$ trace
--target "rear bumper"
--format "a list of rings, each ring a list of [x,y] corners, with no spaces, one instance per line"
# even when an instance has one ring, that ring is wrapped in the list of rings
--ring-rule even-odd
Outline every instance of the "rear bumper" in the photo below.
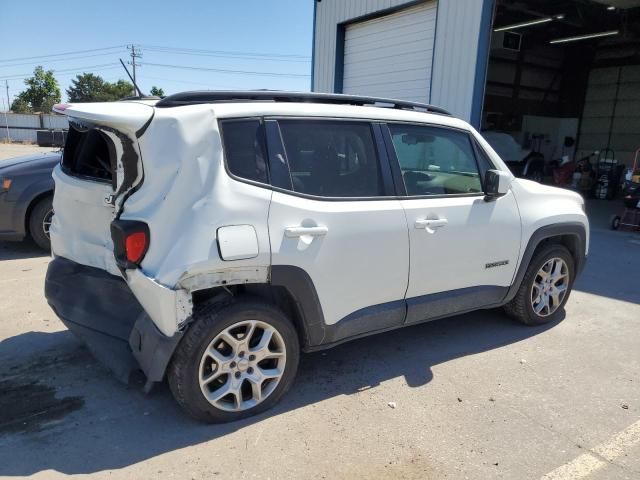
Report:
[[[123,279],[96,268],[85,266],[58,256],[50,262],[45,279],[45,295],[50,305],[68,329],[84,341],[97,359],[111,370],[120,381],[128,382],[135,371],[142,370],[147,378],[147,389],[153,382],[162,381],[168,363],[183,333],[179,332],[169,338],[158,330]]]

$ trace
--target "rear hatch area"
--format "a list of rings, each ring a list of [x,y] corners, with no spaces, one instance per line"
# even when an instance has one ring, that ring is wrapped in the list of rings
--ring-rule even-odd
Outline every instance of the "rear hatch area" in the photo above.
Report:
[[[109,104],[91,104],[64,106],[56,106],[55,110],[68,116],[70,127],[61,165],[55,168],[53,175],[55,183],[54,212],[51,234],[52,251],[55,256],[63,257],[83,265],[99,268],[115,275],[120,275],[114,256],[114,249],[110,231],[111,222],[119,216],[126,198],[142,180],[143,172],[137,140],[146,125],[153,116],[154,108],[149,104],[130,102],[116,102]]]

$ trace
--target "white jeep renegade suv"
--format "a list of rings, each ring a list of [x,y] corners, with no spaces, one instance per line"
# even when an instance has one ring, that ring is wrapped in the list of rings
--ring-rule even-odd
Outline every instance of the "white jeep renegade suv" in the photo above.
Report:
[[[45,295],[58,315],[120,379],[128,380],[130,372],[143,370],[149,387],[166,377],[176,399],[192,417],[209,422],[230,421],[265,410],[275,404],[293,383],[300,352],[327,348],[358,337],[474,310],[502,306],[517,320],[532,326],[558,319],[587,257],[589,236],[583,201],[578,194],[515,178],[485,140],[468,124],[433,106],[384,99],[304,93],[214,92],[186,92],[162,99],[95,104],[56,105],[55,111],[68,115],[70,129],[61,164],[54,169],[55,191],[51,239],[54,256],[47,271]]]

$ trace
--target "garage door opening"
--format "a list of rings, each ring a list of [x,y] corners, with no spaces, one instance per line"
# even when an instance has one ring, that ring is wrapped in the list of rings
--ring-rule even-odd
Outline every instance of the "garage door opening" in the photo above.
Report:
[[[640,0],[562,0],[551,2],[528,0],[496,0],[482,119],[483,133],[510,165],[515,174],[551,183],[565,182],[591,196],[608,199],[616,193],[612,185],[599,190],[597,171],[607,161],[618,185],[623,170],[632,164],[635,152],[640,146]],[[583,178],[571,172],[568,178],[557,179],[553,174],[554,166],[585,158],[593,172]]]
[[[397,12],[367,20],[349,23],[340,27],[345,39],[337,41],[344,49],[343,56],[338,53],[338,58],[343,58],[343,72],[336,72],[336,78],[343,83],[335,90],[347,93],[415,101],[427,103],[429,99],[436,20],[436,2],[429,2],[413,7],[401,9]]]

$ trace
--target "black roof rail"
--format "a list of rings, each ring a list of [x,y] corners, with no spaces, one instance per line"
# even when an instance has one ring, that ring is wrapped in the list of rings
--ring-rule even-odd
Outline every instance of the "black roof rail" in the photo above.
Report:
[[[384,98],[337,94],[306,92],[295,92],[263,90],[235,91],[212,90],[208,91],[188,91],[167,96],[155,104],[156,107],[165,108],[188,105],[214,103],[247,102],[263,101],[268,102],[280,102],[334,104],[381,107],[409,110],[422,111],[445,115],[452,115],[444,109],[427,104]]]

